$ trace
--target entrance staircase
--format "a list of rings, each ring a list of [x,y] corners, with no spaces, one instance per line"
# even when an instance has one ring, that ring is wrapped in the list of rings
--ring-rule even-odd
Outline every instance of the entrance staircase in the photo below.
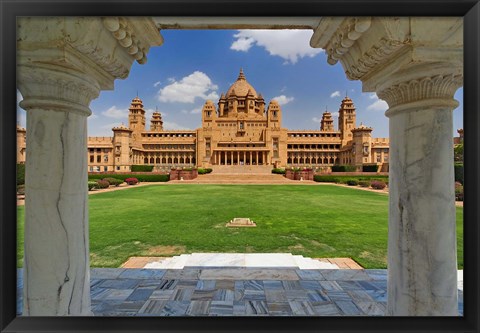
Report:
[[[220,267],[224,268],[233,267],[279,268],[312,269],[340,269],[337,265],[327,262],[317,260],[299,255],[293,255],[290,253],[194,253],[192,254],[184,254],[148,263],[144,268],[157,269],[182,269],[186,267]]]

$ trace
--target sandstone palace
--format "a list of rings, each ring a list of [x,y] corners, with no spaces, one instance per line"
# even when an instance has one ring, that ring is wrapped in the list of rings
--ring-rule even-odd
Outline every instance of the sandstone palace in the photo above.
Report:
[[[202,126],[195,130],[164,130],[160,112],[154,112],[147,131],[145,112],[142,101],[137,97],[132,100],[128,117],[128,127],[122,125],[112,129],[114,137],[88,137],[88,156],[89,172],[104,172],[108,171],[129,172],[132,165],[154,165],[154,171],[168,170],[174,167],[211,167],[236,165],[240,166],[261,165],[272,167],[310,167],[320,171],[327,171],[335,164],[355,166],[359,172],[364,165],[375,165],[377,171],[388,171],[388,156],[389,142],[388,138],[371,138],[372,128],[356,124],[356,110],[351,98],[345,97],[342,101],[339,109],[338,130],[335,129],[332,114],[328,112],[323,112],[320,130],[290,130],[282,127],[282,111],[280,105],[273,99],[267,106],[262,95],[258,93],[247,80],[241,69],[237,80],[219,100],[216,106],[211,100],[206,101],[202,109]],[[25,129],[17,128],[18,162],[25,161]]]

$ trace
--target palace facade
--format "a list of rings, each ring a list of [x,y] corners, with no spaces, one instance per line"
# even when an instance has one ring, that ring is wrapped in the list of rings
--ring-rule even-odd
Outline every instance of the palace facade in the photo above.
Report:
[[[319,130],[292,130],[282,127],[282,110],[277,101],[273,100],[266,104],[265,100],[246,79],[245,75],[241,69],[237,80],[220,98],[216,106],[211,100],[206,101],[202,109],[202,126],[194,130],[164,130],[162,117],[159,112],[154,112],[147,130],[145,111],[142,101],[136,96],[132,101],[129,109],[128,127],[123,125],[112,128],[113,137],[88,137],[88,162],[89,172],[129,172],[132,165],[154,165],[154,171],[168,170],[177,167],[209,167],[223,165],[270,165],[274,167],[311,167],[320,171],[327,171],[335,164],[356,166],[360,172],[363,165],[375,165],[378,171],[388,171],[389,147],[389,138],[371,138],[372,128],[356,124],[356,110],[352,100],[348,96],[343,99],[339,108],[338,129],[335,129],[332,113],[323,112]],[[20,163],[25,160],[25,129],[17,127],[17,159]]]

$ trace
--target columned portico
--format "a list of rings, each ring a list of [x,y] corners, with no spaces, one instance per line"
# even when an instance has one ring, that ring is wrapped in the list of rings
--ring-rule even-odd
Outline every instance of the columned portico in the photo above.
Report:
[[[388,251],[388,298],[387,315],[402,316],[458,316],[455,205],[453,164],[452,111],[458,104],[453,98],[455,91],[462,85],[463,71],[463,27],[461,18],[330,18],[322,20],[311,41],[312,46],[326,48],[330,65],[340,61],[348,77],[363,81],[363,90],[375,92],[390,105],[386,113],[390,123],[389,222]]]
[[[152,19],[96,18],[19,18],[18,23],[17,56],[18,88],[24,98],[20,106],[27,111],[27,126],[26,195],[25,210],[24,296],[23,314],[37,316],[76,315],[91,315],[90,299],[88,209],[87,194],[87,117],[91,114],[89,103],[99,95],[100,89],[112,89],[114,80],[126,77],[134,60],[144,64],[150,45],[161,45],[162,40]]]

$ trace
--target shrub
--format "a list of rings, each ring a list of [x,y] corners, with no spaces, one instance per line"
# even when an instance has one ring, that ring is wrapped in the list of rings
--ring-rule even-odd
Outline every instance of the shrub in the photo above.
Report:
[[[340,181],[340,177],[325,175],[314,175],[314,181],[318,182],[322,182],[339,183]]]
[[[367,180],[361,180],[357,183],[362,187],[363,187],[367,188],[370,187],[371,183],[371,181]]]
[[[131,178],[129,178],[125,179],[125,182],[129,185],[136,185],[138,183],[138,179],[133,177]]]
[[[352,186],[354,186],[358,185],[358,181],[355,179],[351,179],[347,180],[347,185]]]
[[[355,166],[347,165],[333,165],[332,168],[332,172],[354,172],[356,171],[356,167]]]
[[[273,174],[285,174],[286,172],[286,170],[285,169],[277,168],[273,168],[272,171]]]
[[[385,188],[386,187],[386,183],[382,181],[372,181],[371,183],[371,187],[374,189],[380,190]]]
[[[131,170],[133,172],[151,172],[153,170],[154,166],[152,165],[132,165]]]
[[[104,181],[108,181],[110,185],[115,185],[113,186],[117,187],[124,182],[123,180],[115,178],[108,177],[103,179]]]
[[[25,185],[18,185],[17,188],[17,194],[21,195],[25,195]]]
[[[16,181],[17,185],[24,185],[25,183],[25,164],[17,164],[17,166]]]
[[[212,169],[210,168],[198,168],[197,170],[198,174],[207,174],[212,172]]]
[[[88,190],[90,191],[98,187],[98,185],[96,181],[88,181]]]
[[[362,172],[377,172],[378,168],[378,166],[376,165],[363,165],[362,168]]]
[[[170,179],[168,174],[138,174],[130,173],[128,174],[115,174],[89,175],[89,180],[96,180],[100,178],[100,177],[109,178],[114,178],[119,179],[125,181],[125,179],[134,177],[138,179],[138,181],[143,182],[166,182]]]
[[[460,182],[463,186],[464,182],[464,168],[463,163],[455,163],[454,166],[455,181],[458,182]]]
[[[102,180],[96,180],[97,188],[102,189],[107,188],[111,185],[110,184],[108,181]]]
[[[463,201],[464,195],[464,190],[463,185],[459,182],[455,182],[455,200],[458,201]]]

